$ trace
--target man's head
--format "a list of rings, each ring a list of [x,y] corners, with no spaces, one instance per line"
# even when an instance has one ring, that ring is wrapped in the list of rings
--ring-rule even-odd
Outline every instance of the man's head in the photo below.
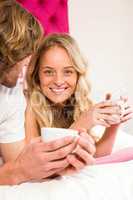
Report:
[[[43,33],[41,25],[37,21],[29,12],[24,9],[14,0],[0,0],[0,83],[8,87],[12,87],[15,86],[20,72],[22,68],[23,63],[26,64],[26,60],[28,61],[29,56],[33,54],[36,50],[40,43],[43,35]]]

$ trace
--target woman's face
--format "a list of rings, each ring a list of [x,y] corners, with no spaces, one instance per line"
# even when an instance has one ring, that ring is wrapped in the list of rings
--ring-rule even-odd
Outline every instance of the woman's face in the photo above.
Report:
[[[50,100],[54,103],[62,103],[64,102],[74,93],[76,86],[78,76],[76,71],[67,53],[63,48],[56,46],[54,47],[53,47],[48,50],[41,56],[39,64],[39,72],[40,86],[44,95]]]

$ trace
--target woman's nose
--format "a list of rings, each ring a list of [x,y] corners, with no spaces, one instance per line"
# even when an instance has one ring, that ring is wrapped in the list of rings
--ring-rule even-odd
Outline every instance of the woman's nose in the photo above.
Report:
[[[56,74],[55,79],[55,84],[59,86],[63,84],[64,82],[64,78],[62,74],[61,73],[57,73],[59,74]]]

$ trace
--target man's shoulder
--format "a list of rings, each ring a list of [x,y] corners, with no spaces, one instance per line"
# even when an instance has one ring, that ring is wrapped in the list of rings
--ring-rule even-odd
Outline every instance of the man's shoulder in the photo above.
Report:
[[[14,87],[13,88],[9,88],[5,86],[0,84],[0,95],[4,96],[7,95],[12,95],[22,92],[22,86],[18,84]]]
[[[3,117],[1,118],[5,117],[4,118],[8,115],[10,115],[16,111],[14,110],[19,110],[21,107],[21,109],[25,109],[26,104],[25,103],[25,96],[24,98],[22,87],[18,85],[16,87],[12,88],[8,88],[2,85],[0,85],[0,109],[1,113],[0,114],[0,118]]]
[[[18,97],[21,101],[21,98],[24,98],[23,90],[21,86],[22,85],[16,85],[16,86],[12,88],[8,88],[2,85],[0,85],[0,101],[6,101],[4,100],[8,101],[9,99],[9,101],[14,100],[14,102],[17,98]]]

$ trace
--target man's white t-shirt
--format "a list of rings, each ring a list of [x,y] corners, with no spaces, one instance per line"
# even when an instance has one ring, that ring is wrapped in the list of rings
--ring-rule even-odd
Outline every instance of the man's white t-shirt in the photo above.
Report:
[[[9,88],[5,87],[2,85],[0,85],[0,143],[10,143],[22,140],[25,138],[24,124],[25,116],[25,111],[26,103],[21,86],[22,85],[17,85],[17,86],[13,88]]]

